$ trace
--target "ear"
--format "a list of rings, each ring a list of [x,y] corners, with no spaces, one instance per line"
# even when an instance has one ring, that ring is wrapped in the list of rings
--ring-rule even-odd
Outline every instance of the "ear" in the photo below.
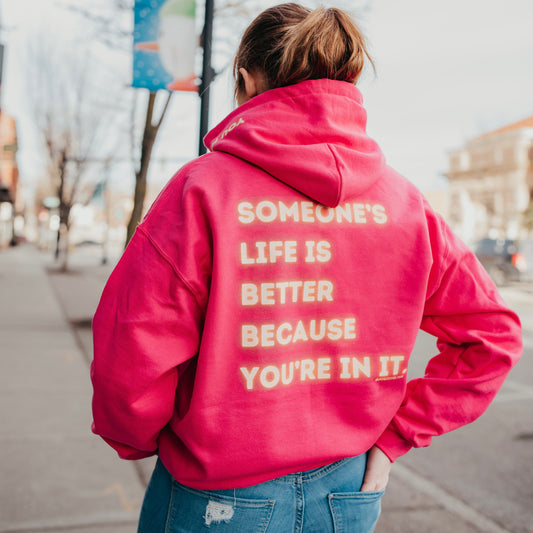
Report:
[[[245,69],[240,67],[239,72],[243,77],[245,88],[245,93],[248,100],[252,98],[258,94],[258,88],[256,78]]]

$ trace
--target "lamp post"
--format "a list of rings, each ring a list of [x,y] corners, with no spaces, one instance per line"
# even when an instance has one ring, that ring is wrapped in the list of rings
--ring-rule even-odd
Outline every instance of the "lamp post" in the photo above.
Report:
[[[208,130],[210,95],[210,85],[216,75],[211,65],[212,49],[213,18],[214,12],[214,0],[206,0],[205,7],[205,13],[204,26],[202,35],[203,57],[202,77],[199,92],[201,100],[200,115],[199,140],[199,155],[206,154],[206,148],[203,143],[203,139]]]

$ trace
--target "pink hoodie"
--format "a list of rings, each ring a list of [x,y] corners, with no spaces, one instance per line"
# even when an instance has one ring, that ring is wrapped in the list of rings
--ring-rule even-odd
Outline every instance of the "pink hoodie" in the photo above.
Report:
[[[167,185],[142,222],[106,286],[93,323],[95,355],[92,367],[94,429],[124,458],[137,459],[157,453],[174,477],[185,485],[202,489],[239,488],[363,453],[376,443],[393,460],[413,447],[428,446],[433,437],[473,421],[486,409],[521,352],[520,324],[515,314],[506,308],[486,273],[466,246],[458,240],[413,185],[386,166],[381,150],[365,133],[366,115],[358,89],[345,81],[315,80],[263,93],[235,110],[205,138],[212,152],[185,165]],[[437,337],[439,354],[430,361],[425,376],[406,383],[407,365],[419,328]]]

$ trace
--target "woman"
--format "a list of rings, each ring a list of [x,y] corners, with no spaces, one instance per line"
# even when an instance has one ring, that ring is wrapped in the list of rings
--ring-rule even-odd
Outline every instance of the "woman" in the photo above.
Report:
[[[159,455],[142,510],[139,532],[200,531],[207,526],[222,532],[346,531],[364,533],[374,530],[392,462],[411,448],[429,445],[433,437],[472,421],[484,411],[521,353],[520,326],[471,252],[452,233],[412,184],[388,167],[378,146],[365,133],[366,116],[356,84],[368,56],[362,34],[347,15],[336,9],[309,10],[295,3],[267,9],[246,29],[235,60],[237,109],[205,137],[210,153],[186,165],[176,174],[150,209],[109,280],[94,319],[95,360],[92,366],[94,429],[126,460]],[[437,337],[440,353],[430,361],[425,376],[406,383],[407,365],[419,327]]]

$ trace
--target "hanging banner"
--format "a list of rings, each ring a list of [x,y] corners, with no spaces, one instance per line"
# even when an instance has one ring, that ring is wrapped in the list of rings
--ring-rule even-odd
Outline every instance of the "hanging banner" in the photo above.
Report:
[[[196,0],[135,0],[134,9],[134,21],[133,80],[132,87],[144,88],[154,91],[161,89],[176,91],[198,91],[198,84],[195,72],[195,57],[198,40],[195,31],[195,16]]]

